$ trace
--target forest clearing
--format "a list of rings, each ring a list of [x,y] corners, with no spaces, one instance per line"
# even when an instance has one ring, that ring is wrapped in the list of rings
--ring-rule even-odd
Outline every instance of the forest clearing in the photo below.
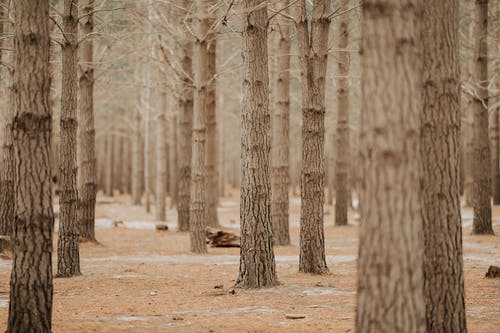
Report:
[[[207,332],[497,333],[500,329],[500,11],[500,0],[0,0],[0,330],[10,333],[91,332]]]
[[[156,232],[154,214],[145,215],[139,207],[130,206],[125,195],[113,198],[98,196],[96,235],[100,241],[99,245],[82,244],[81,249],[81,264],[84,275],[71,279],[56,279],[53,332],[278,332],[354,332],[354,320],[356,285],[356,264],[359,222],[352,213],[349,226],[334,226],[332,206],[324,207],[329,212],[325,217],[325,245],[328,265],[333,273],[314,277],[298,272],[299,198],[292,197],[290,210],[292,246],[275,248],[278,277],[282,285],[257,291],[237,290],[231,294],[238,272],[239,248],[210,248],[207,255],[190,255],[188,233],[175,232],[176,210],[168,210],[167,219],[172,230],[165,232]],[[469,332],[496,332],[500,324],[500,279],[485,279],[485,273],[490,265],[496,264],[500,255],[500,237],[471,236],[471,209],[464,209],[464,262],[466,303]],[[239,209],[237,193],[233,190],[233,197],[220,198],[219,217],[225,230],[238,232]],[[8,290],[9,277],[7,273],[10,262],[0,258],[0,290]],[[0,327],[6,324],[8,293],[2,292],[0,299]],[[500,230],[500,208],[493,210],[495,230]],[[286,319],[286,314],[302,314],[304,319]],[[113,227],[112,219],[123,221],[125,226]]]

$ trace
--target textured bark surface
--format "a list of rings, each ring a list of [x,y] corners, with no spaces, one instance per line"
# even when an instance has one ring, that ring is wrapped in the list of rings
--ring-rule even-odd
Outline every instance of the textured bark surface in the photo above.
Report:
[[[272,143],[271,166],[271,183],[272,195],[271,212],[273,227],[273,235],[274,245],[290,245],[289,218],[289,147],[290,143],[289,136],[289,131],[290,121],[289,117],[290,105],[290,62],[291,40],[290,36],[291,24],[287,18],[277,15],[273,27],[275,31],[272,43],[276,44],[276,71],[274,81],[274,88],[275,94],[273,102],[274,108],[272,115]],[[282,10],[284,14],[290,14],[290,10],[286,8],[289,4],[289,0],[274,0],[274,9],[280,11]]]
[[[167,142],[166,142],[168,133],[167,129],[166,112],[166,101],[167,97],[164,91],[161,95],[161,106],[159,115],[155,118],[156,128],[156,172],[156,177],[155,200],[156,207],[155,212],[157,221],[166,221],[166,201],[167,179]]]
[[[13,135],[15,162],[15,222],[13,232],[13,251],[14,255],[10,283],[10,296],[7,332],[51,332],[52,296],[53,292],[52,275],[52,236],[54,220],[52,205],[50,152],[51,144],[51,117],[49,105],[50,81],[49,66],[50,50],[49,27],[49,0],[34,1],[30,0],[14,0],[15,24],[14,32],[15,68],[13,87],[15,111],[13,123]]]
[[[257,288],[274,286],[278,283],[273,250],[272,227],[270,207],[271,199],[269,155],[270,148],[269,135],[269,116],[268,103],[269,90],[267,40],[267,4],[257,0],[245,0],[243,3],[246,16],[244,22],[242,55],[243,61],[243,82],[242,86],[243,98],[241,118],[241,146],[242,144],[240,207],[241,239],[239,276],[236,282],[236,287],[247,288]]]
[[[207,207],[206,196],[206,127],[208,95],[208,60],[209,62],[207,35],[210,25],[210,21],[208,17],[208,9],[212,2],[205,0],[196,0],[196,7],[195,30],[196,37],[194,48],[194,96],[193,119],[192,151],[191,172],[190,216],[190,237],[191,251],[197,253],[207,253],[207,249],[205,239],[205,229],[207,224],[206,205]]]
[[[491,114],[490,116],[491,122],[490,132],[491,148],[491,155],[492,193],[494,205],[500,205],[500,111],[499,100],[498,97],[490,101],[497,106],[490,110]],[[495,85],[493,87],[496,92],[500,91],[500,64],[498,59],[500,59],[500,27],[499,29],[500,21],[500,3],[498,0],[494,0],[492,6],[490,17],[494,20],[490,34],[497,42],[492,44],[494,48],[491,53],[495,58],[490,59],[496,59],[496,67],[494,60],[492,60],[494,72],[493,71]]]
[[[324,184],[325,180],[324,161],[324,144],[325,128],[324,124],[325,108],[325,78],[326,74],[330,20],[328,16],[330,12],[330,0],[315,0],[313,5],[311,27],[309,32],[305,1],[301,0],[297,2],[297,33],[302,86],[302,113],[303,117],[302,134],[301,204],[299,272],[320,274],[327,273],[328,269],[325,260],[324,237]]]
[[[81,71],[79,80],[78,119],[78,164],[79,198],[78,217],[80,228],[80,239],[83,241],[96,241],[95,234],[95,213],[97,184],[95,128],[94,117],[94,78],[93,55],[93,43],[92,38],[88,38],[80,44],[80,59],[79,66]],[[80,21],[81,36],[85,36],[94,32],[94,21],[91,13],[94,9],[94,0],[80,0],[81,6],[81,14],[85,15]]]
[[[422,107],[419,91],[421,86],[420,67],[419,21],[422,17],[418,0],[365,0],[363,4],[362,45],[362,100],[360,159],[363,169],[361,185],[361,217],[358,268],[358,288],[356,326],[357,332],[425,332],[425,304],[423,296],[423,240],[420,208],[419,147],[420,115]]]
[[[207,63],[207,79],[209,80],[207,88],[206,119],[206,217],[207,225],[213,227],[218,226],[217,203],[218,205],[218,181],[217,158],[218,154],[217,149],[217,135],[216,112],[216,62],[217,34],[212,30],[207,37],[208,56]],[[208,26],[212,26],[214,22],[213,15],[210,15]]]
[[[191,57],[193,48],[189,35],[185,35],[180,48],[180,60],[183,74],[179,102],[180,106],[179,123],[179,138],[178,161],[179,166],[178,181],[178,202],[177,206],[179,231],[189,231],[189,226],[190,189],[191,181],[191,161],[192,149],[191,145],[192,139],[193,103],[193,91],[191,86],[192,74],[192,59]],[[190,6],[190,1],[184,0],[182,4],[187,15]]]
[[[57,250],[57,277],[69,277],[80,274],[79,247],[78,205],[77,178],[77,100],[78,78],[77,66],[78,60],[78,0],[64,0],[63,27],[65,41],[62,45],[62,76],[60,134],[60,156],[59,160],[60,190],[59,202],[60,208]]]
[[[460,160],[460,84],[458,43],[459,5],[458,0],[428,0],[423,2],[423,24],[422,28],[423,62],[423,111],[421,115],[421,133],[420,154],[422,165],[422,214],[424,233],[424,287],[426,306],[427,332],[466,332],[466,319],[464,293],[464,280],[462,250],[462,235],[460,209],[459,166]]]
[[[7,67],[1,68],[1,80],[8,83],[2,83],[2,91],[1,96],[5,102],[4,102],[0,111],[0,235],[11,235],[12,231],[15,211],[14,210],[15,190],[14,186],[15,182],[14,173],[14,151],[12,133],[12,124],[14,112],[14,105],[15,99],[11,94],[13,93],[12,86],[12,81],[13,71]],[[1,62],[12,64],[12,53],[0,50]],[[12,32],[11,23],[5,20],[0,24],[1,34]],[[0,3],[0,17],[5,18],[8,14],[8,2],[5,0]],[[1,42],[2,48],[12,48],[12,42],[4,38]],[[0,252],[2,250],[0,245]]]
[[[488,54],[487,39],[488,17],[488,0],[475,0],[474,17],[475,17],[474,32],[474,61],[472,71],[472,81],[474,85],[475,95],[472,102],[473,124],[473,163],[472,167],[473,173],[473,181],[472,185],[474,218],[473,216],[473,234],[493,234],[492,223],[491,200],[491,162],[488,129],[489,118],[488,115],[488,91],[487,87],[488,77]]]
[[[350,156],[349,106],[349,74],[350,62],[349,51],[347,50],[349,38],[348,19],[348,15],[342,15],[339,19],[338,39],[337,66],[337,104],[338,102],[336,146],[337,151],[335,163],[336,163],[335,172],[335,225],[348,225],[348,209],[350,205],[349,180]],[[344,11],[348,10],[348,0],[342,0],[339,5],[340,11]]]

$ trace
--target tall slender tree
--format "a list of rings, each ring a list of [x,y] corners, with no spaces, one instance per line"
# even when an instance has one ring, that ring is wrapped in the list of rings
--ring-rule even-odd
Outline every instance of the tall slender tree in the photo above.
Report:
[[[424,233],[424,286],[428,332],[466,332],[466,326],[464,292],[464,280],[462,250],[462,235],[460,211],[459,165],[460,135],[460,82],[458,48],[459,0],[429,0],[423,2],[422,28],[423,62],[423,110],[420,114],[421,120],[421,133],[420,156],[422,163],[422,213]]]
[[[179,107],[180,111],[179,118],[179,136],[178,159],[179,168],[178,177],[178,202],[177,206],[179,231],[189,231],[189,225],[190,190],[191,182],[191,161],[192,149],[191,145],[192,139],[193,110],[192,67],[192,60],[191,56],[193,48],[191,39],[189,35],[185,32],[180,43],[179,54],[182,72],[181,85],[179,95]],[[188,22],[190,22],[191,10],[191,1],[187,0],[183,0],[182,5],[184,12],[181,16]]]
[[[161,99],[161,107],[158,115],[156,118],[156,187],[155,191],[156,205],[155,213],[157,221],[166,221],[166,202],[167,180],[168,171],[167,166],[168,161],[167,156],[167,134],[168,136],[166,115],[167,109],[166,105],[167,99],[166,92],[161,92],[160,101]]]
[[[93,54],[93,42],[92,38],[87,38],[80,44],[79,51],[80,60],[79,65],[80,69],[79,88],[78,111],[78,170],[79,194],[78,217],[80,228],[80,237],[81,241],[96,242],[95,231],[95,211],[97,186],[96,153],[94,113],[94,77]],[[84,38],[91,35],[94,30],[94,20],[93,16],[94,6],[94,0],[80,0],[82,16],[79,21],[80,25],[80,29]]]
[[[419,25],[421,18],[420,6],[422,2],[418,0],[364,0],[362,7],[363,15],[362,32],[362,75],[361,160],[363,171],[363,178],[361,182],[361,218],[359,247],[356,328],[358,332],[425,332],[425,304],[423,296],[423,240],[420,208],[419,147],[420,115],[422,111],[421,96]]]
[[[493,205],[500,205],[500,108],[497,103],[498,99],[490,101],[497,105],[490,109],[490,119],[491,121],[490,125],[491,159],[491,173],[492,189]],[[498,1],[493,1],[491,13],[490,17],[493,19],[491,33],[489,33],[497,43],[493,43],[493,49],[491,53],[496,57],[491,57],[491,59],[499,59],[498,40],[498,26],[500,22],[500,8],[499,10],[500,5]],[[494,81],[496,83],[493,87],[498,89],[498,76],[500,72],[498,61],[496,66],[492,66]]]
[[[207,197],[205,193],[206,189],[206,127],[208,95],[208,63],[209,59],[207,38],[210,27],[210,22],[208,10],[212,2],[205,0],[196,0],[194,59],[194,97],[193,120],[192,152],[191,171],[190,229],[191,251],[197,253],[207,253],[205,237]]]
[[[10,283],[10,296],[7,332],[51,332],[52,298],[53,293],[52,270],[52,237],[54,221],[51,192],[51,167],[50,160],[51,138],[51,115],[49,105],[50,83],[49,62],[50,54],[49,17],[49,1],[15,0],[13,4],[15,13],[14,34],[15,70],[13,80],[15,89],[14,96],[13,141],[15,161],[15,218],[13,232],[13,249],[14,255]]]
[[[244,0],[245,20],[242,51],[243,63],[243,101],[241,117],[241,123],[242,127],[241,138],[242,151],[240,205],[241,231],[240,266],[236,286],[243,288],[257,288],[273,286],[277,284],[277,278],[273,248],[271,214],[270,210],[271,196],[269,156],[270,146],[269,137],[269,119],[268,100],[269,90],[267,40],[267,3],[260,0]]]
[[[474,62],[472,70],[472,79],[474,86],[474,96],[472,104],[473,122],[473,163],[472,167],[473,179],[472,187],[473,195],[473,209],[474,213],[473,222],[473,234],[493,234],[492,222],[491,199],[491,159],[488,129],[489,118],[488,111],[488,45],[487,41],[488,19],[488,0],[475,0],[475,7],[474,14],[475,20],[474,29]]]
[[[78,0],[64,0],[62,56],[62,78],[60,132],[60,156],[59,160],[60,188],[60,213],[57,252],[57,277],[69,277],[80,274],[79,249],[79,228],[78,222],[77,161],[77,112],[78,72],[77,68],[78,60]]]
[[[15,190],[13,142],[12,131],[12,124],[14,112],[14,104],[15,100],[12,94],[13,92],[11,85],[12,84],[13,70],[5,65],[0,74],[3,82],[8,82],[1,85],[4,92],[2,96],[6,102],[3,106],[0,112],[0,184],[0,235],[10,236],[12,232],[15,211],[14,210]],[[2,20],[0,27],[2,34],[12,31],[11,24],[9,18],[9,8],[8,1],[4,0],[0,3],[0,17]],[[10,63],[12,66],[12,53],[8,53],[0,49],[0,61],[3,63]],[[1,43],[4,50],[11,48],[12,42],[4,38]],[[8,242],[4,242],[0,241],[0,252],[3,250],[2,246],[8,246]]]
[[[133,122],[132,154],[132,201],[134,205],[141,205],[141,200],[143,191],[144,173],[144,164],[142,150],[142,116],[139,108],[137,106],[134,111]]]
[[[336,143],[337,153],[335,157],[335,161],[336,165],[335,170],[335,225],[348,225],[348,208],[350,205],[349,177],[350,159],[350,142],[349,119],[349,79],[350,59],[348,47],[349,37],[348,14],[342,14],[339,19],[338,35],[337,70],[337,99],[338,110],[337,114]],[[341,0],[339,7],[340,11],[344,12],[348,10],[348,0]]]
[[[274,108],[272,116],[272,141],[271,170],[272,203],[271,208],[272,221],[273,225],[273,237],[275,245],[290,245],[289,220],[289,188],[290,184],[289,175],[289,144],[290,146],[289,134],[290,118],[289,120],[290,102],[290,74],[291,26],[290,21],[277,14],[273,27],[275,30],[274,37],[272,41],[277,46],[276,67],[277,72],[273,83],[274,85],[275,96],[273,100],[274,104]],[[275,0],[274,2],[276,11],[283,11],[284,14],[289,14],[289,0]]]
[[[302,113],[303,117],[302,134],[301,206],[300,231],[300,247],[299,272],[322,274],[328,272],[325,258],[324,237],[324,184],[325,180],[324,161],[324,142],[325,128],[324,124],[325,108],[325,80],[327,65],[329,28],[330,24],[330,0],[313,0],[312,19],[309,27],[305,0],[299,0],[296,5],[297,11],[297,33],[302,85]]]

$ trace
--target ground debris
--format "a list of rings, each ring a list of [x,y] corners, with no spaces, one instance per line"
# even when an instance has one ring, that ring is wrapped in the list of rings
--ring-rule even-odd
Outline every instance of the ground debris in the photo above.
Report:
[[[207,227],[206,232],[207,243],[212,247],[240,247],[240,236],[236,235],[236,234],[218,229]]]
[[[306,316],[302,314],[285,314],[285,318],[288,319],[304,319]]]
[[[165,223],[157,223],[155,227],[156,231],[168,231],[169,229],[167,224]]]
[[[500,267],[496,266],[490,266],[485,276],[487,278],[500,278]]]

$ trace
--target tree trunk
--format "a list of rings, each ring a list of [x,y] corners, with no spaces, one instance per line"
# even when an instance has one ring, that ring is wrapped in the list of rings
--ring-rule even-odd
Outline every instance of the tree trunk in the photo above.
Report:
[[[488,19],[488,0],[475,0],[475,4],[474,61],[472,72],[472,81],[474,85],[475,95],[472,103],[473,123],[473,160],[472,158],[473,182],[472,186],[473,192],[473,209],[474,213],[473,224],[473,234],[493,234],[491,204],[491,162],[488,129],[488,91],[487,87],[488,83],[487,35]]]
[[[500,122],[500,107],[496,104],[497,106],[492,108],[491,113],[491,126],[490,130],[491,150],[491,173],[492,187],[493,205],[500,205]],[[496,66],[492,66],[495,69],[494,74],[496,84],[493,88],[498,92],[500,77],[499,79],[500,71],[500,54],[498,45],[500,42],[498,33],[500,21],[500,3],[498,1],[493,1],[493,10],[491,14],[494,21],[492,26],[493,28],[491,34],[496,42],[492,44],[497,48],[493,50],[493,54],[496,55]],[[498,100],[498,99],[492,101],[494,105]]]
[[[79,209],[78,216],[80,228],[80,240],[96,242],[95,233],[95,214],[97,183],[95,130],[94,117],[94,79],[93,56],[93,43],[92,38],[88,38],[80,44],[80,67],[81,71],[79,83],[79,88],[80,94],[78,110],[78,155],[79,165],[78,169],[79,181]],[[94,22],[92,12],[94,9],[94,0],[83,0],[82,12],[83,18],[80,20],[82,35],[85,36],[93,33],[94,27]]]
[[[196,0],[196,22],[195,29],[196,37],[194,51],[194,97],[193,120],[192,152],[191,173],[190,227],[190,231],[191,251],[197,253],[207,253],[207,249],[205,239],[205,230],[207,222],[206,207],[207,207],[206,196],[206,158],[205,154],[206,144],[206,127],[208,99],[208,72],[209,60],[207,34],[210,27],[210,20],[208,16],[208,10],[211,4],[206,0]]]
[[[49,0],[15,0],[14,5],[15,19],[14,37],[15,69],[13,85],[15,89],[13,136],[15,163],[15,209],[16,213],[13,232],[13,251],[14,255],[10,283],[10,296],[7,332],[51,332],[52,297],[53,293],[52,272],[52,237],[54,221],[51,192],[51,165],[50,160],[51,144],[51,117],[49,105],[50,83],[49,63],[50,55],[49,19]]]
[[[12,94],[14,93],[12,86],[13,71],[6,67],[1,70],[2,81],[7,82],[7,84],[2,84],[3,91],[2,96],[5,102],[1,104],[4,110],[0,110],[0,206],[0,235],[11,236],[13,227],[13,223],[15,216],[14,204],[15,200],[14,154],[12,126],[15,106],[15,98]],[[4,21],[0,24],[1,34],[12,32],[11,23],[4,18],[8,15],[9,7],[7,0],[3,0],[0,6],[0,16]],[[12,63],[13,57],[0,49],[0,61],[3,63]],[[12,48],[12,42],[8,41],[4,38],[1,42],[3,49]],[[0,245],[0,252],[4,249]]]
[[[137,108],[134,113],[134,117],[133,121],[134,127],[133,131],[132,154],[132,200],[134,205],[141,205],[141,202],[143,186],[142,186],[144,178],[144,165],[142,153],[142,137],[141,114],[139,108]]]
[[[340,226],[348,224],[348,209],[350,205],[349,177],[350,159],[350,142],[349,119],[349,78],[350,58],[348,49],[348,39],[349,35],[348,24],[348,14],[342,14],[339,19],[338,39],[337,66],[337,94],[338,104],[336,145],[337,151],[335,162],[336,163],[335,172],[335,225]],[[348,0],[342,0],[340,3],[340,11],[344,11],[348,10]]]
[[[175,99],[169,96],[168,99],[169,111],[170,115],[169,120],[169,125],[170,141],[171,147],[169,150],[169,165],[168,169],[170,181],[169,183],[170,203],[170,207],[172,208],[177,205],[177,197],[178,187],[177,189],[178,179],[177,173],[178,167],[178,154],[177,149],[178,145],[177,136],[177,115],[174,109],[172,101]]]
[[[290,63],[291,41],[290,35],[291,25],[286,17],[283,19],[279,14],[275,19],[275,37],[272,42],[277,45],[276,73],[274,83],[275,87],[274,108],[272,126],[272,149],[271,160],[272,164],[271,177],[272,199],[271,212],[273,227],[273,233],[274,245],[290,245],[289,220],[289,188],[290,184],[289,175],[289,134],[290,84]],[[275,0],[275,9],[279,11],[283,10],[283,14],[289,14],[289,10],[285,9],[289,4],[289,0]]]
[[[324,183],[325,179],[324,162],[324,138],[325,130],[324,126],[325,106],[325,80],[327,64],[328,47],[330,0],[315,0],[313,5],[311,27],[311,31],[309,31],[305,0],[299,0],[297,7],[297,33],[302,85],[302,113],[303,117],[302,134],[301,205],[300,251],[299,272],[320,274],[327,273],[328,270],[325,259],[324,234]]]
[[[466,94],[467,102],[465,118],[466,119],[465,130],[465,176],[465,203],[467,207],[473,207],[473,166],[474,150],[473,127],[473,114],[472,110],[473,106],[473,97]],[[473,44],[475,30],[474,25],[476,24],[474,11],[475,7],[475,0],[471,0],[468,7],[470,20],[468,34],[468,40],[469,44]],[[473,49],[467,51],[467,60],[468,80],[472,79],[472,72],[474,65]]]
[[[269,88],[267,42],[267,4],[259,0],[244,0],[245,13],[242,51],[243,63],[243,97],[241,119],[241,144],[242,148],[240,205],[241,231],[240,266],[236,287],[247,288],[256,288],[269,287],[278,284],[273,250],[272,225],[270,207],[271,199],[269,153],[270,149],[269,134],[269,115],[268,104]]]
[[[161,101],[162,101],[159,115],[156,119],[156,160],[157,164],[156,171],[156,192],[155,196],[156,204],[156,220],[161,221],[166,221],[166,201],[167,179],[167,162],[168,164],[167,155],[166,143],[167,138],[166,107],[166,101],[167,97],[164,91],[161,95]]]
[[[362,104],[360,148],[363,179],[361,183],[361,217],[358,268],[358,290],[356,320],[356,332],[425,332],[425,302],[423,296],[423,240],[420,207],[419,139],[420,125],[419,117],[422,111],[421,97],[420,34],[418,21],[422,19],[418,0],[365,0],[363,4],[362,43]]]
[[[178,202],[177,206],[178,214],[178,223],[179,231],[189,231],[189,225],[190,190],[191,182],[192,129],[193,113],[193,91],[191,87],[192,73],[192,61],[191,57],[192,51],[192,43],[190,40],[190,36],[186,35],[181,43],[180,54],[181,52],[181,61],[183,76],[179,102],[180,106],[179,124],[180,126],[178,154],[179,171],[178,176]],[[187,13],[190,6],[190,1],[184,0],[183,5]]]
[[[114,157],[114,127],[112,126],[107,130],[106,137],[105,170],[105,195],[113,197],[114,192],[113,183],[114,171],[113,173]]]
[[[77,179],[77,122],[78,64],[78,0],[64,0],[63,26],[65,41],[62,46],[62,79],[60,133],[60,165],[59,169],[60,179],[60,211],[57,253],[57,277],[71,277],[75,275],[80,275],[79,246],[78,204]]]
[[[216,112],[216,60],[217,38],[217,34],[212,31],[207,36],[208,49],[207,60],[208,64],[207,71],[207,78],[209,81],[207,89],[206,120],[206,182],[206,220],[208,226],[215,227],[219,225],[217,212],[218,196],[217,148],[217,135]],[[209,26],[213,26],[214,20],[212,16],[209,21]]]
[[[459,165],[460,161],[460,90],[458,26],[459,22],[459,0],[428,0],[423,2],[423,24],[422,31],[423,57],[423,110],[420,114],[421,126],[420,132],[421,136],[420,155],[422,163],[422,212],[424,236],[424,286],[427,320],[427,332],[466,332],[466,318],[464,296],[464,280],[462,250],[462,235],[460,209]]]

